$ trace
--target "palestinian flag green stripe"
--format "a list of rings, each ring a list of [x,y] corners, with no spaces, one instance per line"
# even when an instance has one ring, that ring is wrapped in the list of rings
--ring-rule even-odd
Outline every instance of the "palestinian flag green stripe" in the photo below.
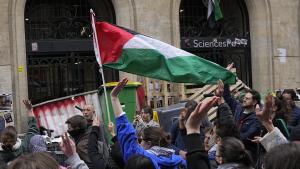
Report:
[[[117,63],[112,63],[104,65],[106,66],[126,72],[148,77],[169,81],[180,83],[212,84],[216,83],[219,79],[223,79],[227,83],[234,84],[236,79],[232,73],[228,71],[224,71],[224,68],[218,66],[217,69],[215,64],[211,62],[196,56],[191,56],[175,57],[167,59],[159,52],[153,49],[123,49],[122,55]]]

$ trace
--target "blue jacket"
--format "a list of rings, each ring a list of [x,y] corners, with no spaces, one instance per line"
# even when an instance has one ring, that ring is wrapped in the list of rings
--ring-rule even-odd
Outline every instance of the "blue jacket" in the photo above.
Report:
[[[176,148],[176,154],[180,153],[179,152],[178,150],[182,150],[186,151],[183,139],[182,133],[180,131],[179,124],[179,120],[176,121],[176,122],[172,124],[171,129],[171,144],[178,148],[177,150]]]
[[[132,125],[127,118],[125,114],[117,118],[116,117],[117,132],[117,136],[120,143],[123,154],[123,157],[126,162],[133,154],[140,154],[145,156],[151,159],[156,169],[165,168],[174,168],[174,169],[178,168],[178,166],[182,165],[186,167],[186,162],[183,158],[179,156],[174,154],[173,153],[171,157],[161,156],[157,156],[145,150],[138,144],[137,139],[136,132]]]
[[[292,127],[290,128],[300,125],[300,108],[296,106],[293,108],[293,110],[291,114],[291,119],[289,125],[290,126]]]
[[[186,151],[186,146],[185,146],[183,138],[186,134],[186,131],[184,136],[182,133],[183,132],[180,132],[179,124],[179,120],[176,121],[176,122],[172,124],[171,129],[171,145],[172,143],[175,147],[173,148],[176,152],[177,155],[180,149],[181,150]],[[206,126],[207,127],[211,127],[212,125],[210,121],[209,121],[207,117],[202,120],[200,128],[200,142],[203,143],[204,141],[205,135],[204,135]]]
[[[253,156],[256,156],[257,146],[258,145],[249,140],[254,138],[254,136],[259,136],[260,134],[261,129],[261,125],[256,116],[255,112],[252,112],[247,115],[244,119],[241,119],[241,116],[244,111],[244,107],[243,109],[241,103],[233,98],[230,93],[229,86],[225,85],[224,89],[224,93],[223,96],[226,103],[228,104],[232,111],[234,115],[234,120],[236,124],[240,131],[240,137],[241,141],[245,144],[246,149],[250,150]]]

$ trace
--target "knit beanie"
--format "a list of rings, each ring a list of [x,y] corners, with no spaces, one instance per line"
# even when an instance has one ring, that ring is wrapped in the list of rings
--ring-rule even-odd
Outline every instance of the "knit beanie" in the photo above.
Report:
[[[47,148],[45,140],[41,135],[37,135],[33,136],[30,140],[29,147],[30,151],[34,153],[35,152],[43,152],[47,151]]]

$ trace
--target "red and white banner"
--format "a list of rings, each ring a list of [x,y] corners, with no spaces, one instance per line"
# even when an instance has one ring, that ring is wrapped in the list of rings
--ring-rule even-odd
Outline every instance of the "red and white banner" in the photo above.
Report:
[[[97,114],[100,115],[100,105],[99,98],[96,90],[92,92],[89,92],[81,94],[79,94],[75,96],[66,97],[49,101],[36,105],[35,105],[33,110],[36,117],[38,121],[39,126],[44,126],[45,128],[54,130],[53,135],[54,136],[61,135],[65,132],[67,131],[67,126],[65,123],[67,119],[75,115],[82,115],[82,112],[75,108],[75,106],[81,107],[82,108],[85,104],[89,104],[93,105]]]

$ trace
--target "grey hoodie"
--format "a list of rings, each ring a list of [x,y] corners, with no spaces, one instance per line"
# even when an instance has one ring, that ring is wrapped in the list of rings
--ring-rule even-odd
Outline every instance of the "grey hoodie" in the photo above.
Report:
[[[78,154],[77,153],[69,157],[68,158],[66,161],[66,163],[70,165],[71,169],[89,169],[88,167],[83,160],[80,159]]]
[[[255,168],[245,166],[245,165],[238,163],[227,163],[225,164],[219,165],[217,169],[253,169]]]

